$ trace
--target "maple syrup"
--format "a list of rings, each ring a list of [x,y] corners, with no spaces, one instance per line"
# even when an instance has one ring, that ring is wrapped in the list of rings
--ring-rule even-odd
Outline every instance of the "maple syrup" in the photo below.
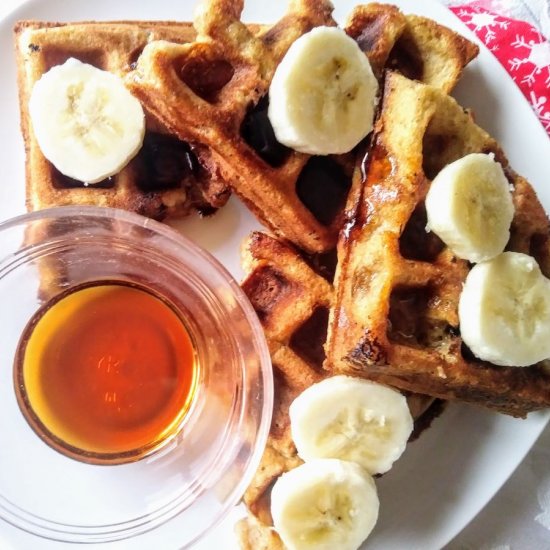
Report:
[[[122,281],[97,281],[75,287],[58,296],[41,308],[30,321],[22,336],[16,357],[14,374],[17,397],[21,410],[33,429],[51,446],[71,457],[94,463],[114,463],[140,459],[159,447],[176,433],[191,405],[197,384],[199,366],[193,341],[182,317],[169,302],[143,286]]]

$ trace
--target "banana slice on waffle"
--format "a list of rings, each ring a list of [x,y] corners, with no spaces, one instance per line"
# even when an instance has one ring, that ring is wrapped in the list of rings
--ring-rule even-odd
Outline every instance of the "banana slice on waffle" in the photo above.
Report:
[[[34,85],[29,102],[29,110],[36,138],[44,154],[63,175],[86,183],[97,183],[119,172],[137,153],[142,145],[145,132],[145,115],[139,101],[129,93],[120,77],[70,57],[64,64],[55,66],[43,75]]]
[[[432,181],[425,200],[427,216],[427,228],[438,235],[456,256],[474,263],[491,259],[503,251],[510,238],[510,227],[514,213],[514,208],[509,183],[500,164],[494,160],[494,155],[481,153],[472,153],[456,160],[443,168]]]
[[[356,550],[372,531],[378,518],[379,502],[375,484],[371,476],[356,464],[336,459],[317,459],[301,465],[280,477],[272,488],[271,509],[275,527],[288,550]]]
[[[476,357],[497,365],[513,367],[529,367],[550,358],[550,280],[543,275],[535,259],[528,255],[516,252],[505,252],[490,260],[474,266],[466,278],[458,305],[461,333],[463,340]]]
[[[297,449],[298,455],[305,461],[321,458],[335,458],[359,464],[366,471],[373,475],[387,472],[404,451],[413,430],[413,420],[405,396],[391,388],[349,376],[333,376],[309,387],[294,400],[289,409],[292,437]]]
[[[342,30],[334,27],[317,27],[294,42],[276,69],[269,90],[270,101],[268,115],[275,134],[279,142],[298,151],[315,155],[341,154],[350,152],[372,129],[378,90],[378,84],[368,60],[355,41]]]

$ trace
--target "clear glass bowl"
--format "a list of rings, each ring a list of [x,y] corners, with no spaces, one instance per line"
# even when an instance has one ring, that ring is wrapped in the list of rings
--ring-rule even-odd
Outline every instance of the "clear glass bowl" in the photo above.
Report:
[[[269,354],[260,324],[240,287],[216,260],[167,226],[128,212],[96,207],[61,207],[21,216],[0,224],[0,417],[0,518],[34,536],[71,543],[106,543],[134,538],[134,542],[147,533],[165,530],[178,548],[188,547],[219,521],[239,501],[260,460],[269,429],[273,400],[273,384]],[[71,458],[37,436],[21,412],[14,392],[14,360],[19,340],[29,320],[45,302],[75,286],[97,280],[134,282],[147,287],[173,303],[187,322],[200,362],[198,387],[191,407],[177,433],[140,460],[95,464]]]

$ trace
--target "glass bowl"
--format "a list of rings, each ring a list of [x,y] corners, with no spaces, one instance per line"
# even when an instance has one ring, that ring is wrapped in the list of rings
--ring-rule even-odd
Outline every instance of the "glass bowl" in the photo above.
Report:
[[[270,358],[261,326],[244,293],[223,266],[204,251],[168,227],[138,215],[114,209],[90,207],[60,207],[24,215],[0,224],[0,350],[0,518],[36,537],[71,543],[114,543],[132,538],[131,547],[142,537],[164,531],[177,548],[188,547],[225,516],[240,499],[260,460],[269,430],[273,400],[273,386]],[[35,426],[17,399],[18,378],[14,368],[20,337],[39,308],[74,288],[100,281],[136,284],[165,299],[182,316],[194,345],[198,363],[196,391],[186,414],[170,434],[159,443],[129,455],[88,456],[65,448]]]

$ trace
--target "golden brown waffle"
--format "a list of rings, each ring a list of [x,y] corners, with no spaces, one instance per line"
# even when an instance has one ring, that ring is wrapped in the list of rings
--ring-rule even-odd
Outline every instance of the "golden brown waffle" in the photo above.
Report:
[[[328,0],[293,0],[287,14],[274,26],[256,33],[240,22],[243,0],[203,0],[194,23],[199,37],[194,44],[178,45],[163,41],[150,43],[139,58],[136,71],[128,75],[127,86],[167,128],[181,139],[204,146],[211,152],[212,160],[224,178],[264,225],[311,253],[334,249],[341,224],[341,214],[350,185],[353,155],[338,157],[313,157],[290,150],[277,143],[267,117],[267,94],[276,67],[293,41],[311,28],[322,25],[335,25],[331,15],[332,7]],[[388,58],[395,65],[410,72],[413,64],[415,77],[440,82],[445,90],[452,87],[465,64],[477,54],[477,47],[451,31],[425,19],[404,17],[393,5],[373,4],[356,10],[350,19],[349,30],[372,61],[379,75]],[[215,73],[205,86],[203,74]]]
[[[346,24],[346,32],[356,40],[363,51],[367,54],[376,74],[381,78],[384,69],[388,67],[400,72],[406,77],[439,87],[446,92],[450,92],[459,80],[464,68],[479,52],[478,46],[448,28],[441,25],[430,19],[415,15],[404,15],[397,7],[385,4],[371,3],[358,6],[352,11]]]
[[[331,283],[318,273],[319,265],[310,258],[305,258],[289,245],[263,233],[256,232],[249,237],[243,248],[243,263],[247,275],[242,285],[262,323],[272,358],[275,387],[273,418],[267,445],[260,465],[245,495],[244,499],[249,511],[249,516],[238,524],[237,531],[242,548],[251,550],[283,548],[278,535],[273,531],[270,510],[270,494],[272,485],[281,474],[301,464],[291,437],[288,411],[291,403],[303,390],[327,376],[322,367],[325,356],[324,350],[329,310],[333,301],[333,289]],[[409,406],[415,419],[419,419],[432,404],[433,400],[424,396],[408,395]],[[322,273],[330,274],[330,268]]]
[[[525,368],[499,367],[477,360],[463,345],[460,337],[457,307],[462,286],[469,269],[468,263],[455,257],[434,234],[425,232],[426,216],[423,202],[431,180],[445,165],[467,154],[475,152],[492,153],[502,165],[513,188],[515,212],[508,249],[533,255],[546,275],[550,275],[549,219],[529,183],[513,172],[497,142],[475,124],[471,116],[450,97],[433,87],[411,81],[396,73],[390,73],[386,79],[382,113],[375,129],[373,146],[362,168],[356,171],[348,209],[348,224],[341,237],[338,253],[339,262],[336,277],[336,300],[329,327],[327,368],[329,372],[353,374],[390,384],[402,389],[449,399],[461,399],[516,416],[524,416],[532,410],[550,406],[550,375],[540,364]]]
[[[28,104],[33,85],[52,66],[61,64],[71,57],[123,76],[129,71],[146,44],[152,40],[162,39],[185,43],[195,39],[195,31],[190,23],[136,22],[76,23],[70,24],[23,21],[15,26],[15,36],[22,131],[26,149],[26,201],[28,210],[64,205],[91,205],[123,208],[158,219],[185,214],[195,207],[208,213],[225,203],[229,195],[229,190],[217,171],[211,164],[209,151],[196,148],[168,134],[165,127],[147,112],[147,129],[143,147],[136,157],[118,174],[99,183],[90,186],[62,175],[43,155],[34,136],[28,110]]]

